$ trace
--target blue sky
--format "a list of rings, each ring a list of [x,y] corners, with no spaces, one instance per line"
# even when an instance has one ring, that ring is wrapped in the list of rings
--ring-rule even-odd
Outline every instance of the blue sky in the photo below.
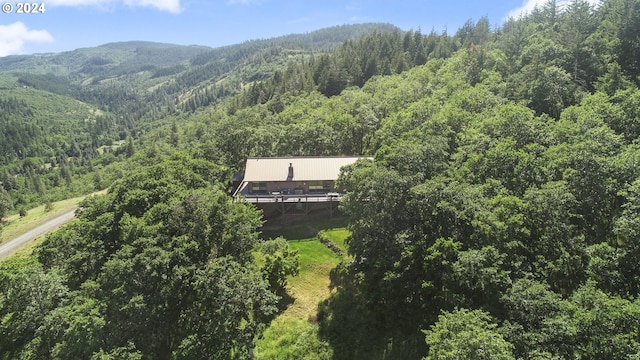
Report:
[[[45,13],[17,14],[18,2],[11,0],[0,0],[4,11],[0,15],[0,56],[67,51],[83,47],[92,47],[111,42],[138,40],[162,42],[187,45],[194,44],[215,47],[240,43],[248,40],[268,38],[295,33],[304,33],[330,26],[369,22],[383,22],[393,24],[404,30],[419,29],[424,33],[434,30],[440,33],[445,30],[452,34],[469,19],[476,21],[485,15],[494,26],[498,26],[510,15],[517,16],[546,0],[355,0],[351,1],[325,0],[80,0],[46,0],[36,2],[44,5]]]

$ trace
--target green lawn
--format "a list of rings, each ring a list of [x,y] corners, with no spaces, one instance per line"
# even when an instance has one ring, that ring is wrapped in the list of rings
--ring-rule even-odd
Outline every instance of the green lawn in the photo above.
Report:
[[[317,336],[318,325],[312,321],[316,316],[318,303],[327,298],[330,293],[330,272],[336,265],[347,259],[336,254],[314,237],[310,237],[311,229],[322,230],[332,242],[344,249],[344,240],[350,234],[344,227],[344,219],[311,219],[266,232],[263,232],[263,236],[273,237],[282,236],[288,239],[290,248],[298,251],[300,270],[299,275],[289,279],[287,289],[290,296],[294,299],[292,304],[272,322],[265,332],[264,337],[257,342],[256,353],[256,359],[329,359],[331,352],[327,344],[322,342]]]
[[[307,321],[293,318],[287,318],[279,317],[272,322],[265,333],[263,338],[258,341],[255,351],[255,359],[276,360],[327,360],[332,358],[332,350],[329,345],[318,337],[318,325]]]
[[[346,254],[347,252],[347,247],[345,241],[350,234],[350,232],[345,228],[330,228],[332,229],[323,230],[322,232],[329,240],[335,244]]]
[[[289,279],[288,293],[294,298],[294,302],[287,308],[281,316],[286,317],[293,317],[299,319],[307,319],[312,316],[316,316],[317,304],[329,295],[329,273],[341,260],[339,256],[334,253],[316,239],[299,241],[290,241],[289,245],[293,249],[298,251],[300,270],[299,275]]]

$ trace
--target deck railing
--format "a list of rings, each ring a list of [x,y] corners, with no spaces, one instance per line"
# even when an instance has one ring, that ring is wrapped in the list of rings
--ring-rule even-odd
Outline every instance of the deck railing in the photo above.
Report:
[[[264,195],[245,195],[239,198],[242,201],[253,203],[289,203],[287,204],[295,203],[328,202],[340,201],[342,194],[336,193],[331,193],[327,194],[309,194],[299,195],[295,194],[287,195],[278,194]]]

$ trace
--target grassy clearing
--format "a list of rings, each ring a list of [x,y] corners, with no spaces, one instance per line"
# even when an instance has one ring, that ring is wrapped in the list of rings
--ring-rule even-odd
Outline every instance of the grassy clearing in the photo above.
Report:
[[[45,205],[44,205],[28,210],[26,216],[22,217],[16,214],[7,218],[0,234],[0,245],[6,241],[29,231],[44,223],[76,208],[78,204],[86,196],[83,196],[52,203],[52,208],[48,211],[45,210]],[[106,190],[92,194],[93,195],[105,194]]]
[[[314,237],[315,231],[320,230],[326,233],[332,242],[335,241],[338,246],[344,247],[344,240],[350,234],[344,227],[344,219],[313,219],[305,221],[289,224],[278,229],[271,229],[263,232],[263,236],[268,237],[282,236],[288,239],[290,248],[298,251],[300,270],[299,275],[289,279],[287,289],[289,294],[294,300],[292,304],[272,322],[265,332],[264,337],[257,342],[256,353],[256,359],[331,359],[331,350],[326,343],[320,340],[317,335],[318,325],[309,321],[317,316],[317,304],[330,295],[330,280],[329,275],[332,269],[346,258],[336,254]]]
[[[347,247],[345,242],[350,233],[347,229],[343,228],[331,228],[333,229],[322,230],[322,233],[332,242],[336,245],[346,254],[347,252]]]
[[[290,241],[289,245],[293,249],[298,251],[300,271],[298,276],[290,278],[288,282],[288,292],[295,300],[284,312],[281,316],[307,320],[308,318],[316,315],[317,306],[319,302],[329,296],[330,292],[329,287],[330,282],[329,277],[330,272],[342,259],[330,250],[316,239],[301,241]]]
[[[255,353],[255,359],[282,360],[288,359],[303,360],[309,360],[332,359],[332,350],[326,342],[320,340],[318,336],[318,326],[305,320],[280,317],[273,321],[262,339],[258,342]]]
[[[295,301],[279,316],[306,320],[310,317],[315,316],[318,303],[329,296],[329,275],[331,270],[344,259],[332,251],[315,237],[318,231],[329,232],[331,241],[335,241],[338,246],[344,247],[344,240],[350,234],[344,227],[347,220],[339,217],[331,218],[320,217],[316,218],[289,219],[283,223],[275,224],[267,224],[261,235],[266,238],[273,238],[281,236],[287,239],[291,248],[298,251],[300,270],[299,275],[288,280],[288,291]]]

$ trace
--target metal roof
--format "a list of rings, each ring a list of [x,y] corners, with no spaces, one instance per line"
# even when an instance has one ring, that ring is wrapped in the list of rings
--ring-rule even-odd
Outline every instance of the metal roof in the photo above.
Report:
[[[360,158],[372,159],[372,157],[364,156],[353,156],[351,157],[288,157],[266,158],[248,158],[245,169],[244,182],[292,181],[337,180],[341,167],[355,163]],[[293,169],[293,177],[288,179],[290,165]]]

